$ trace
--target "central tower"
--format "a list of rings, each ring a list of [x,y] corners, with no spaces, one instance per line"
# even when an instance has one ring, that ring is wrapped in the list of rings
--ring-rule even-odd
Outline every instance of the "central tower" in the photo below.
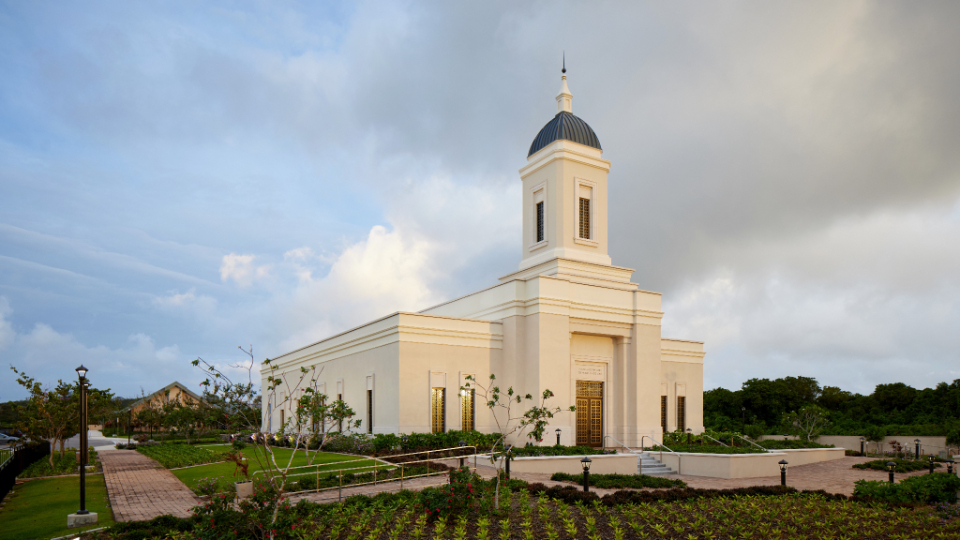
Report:
[[[528,164],[519,170],[523,185],[523,252],[519,268],[521,272],[557,259],[609,266],[607,223],[607,177],[611,162],[602,159],[602,149],[595,133],[586,122],[572,114],[572,96],[568,88],[564,67],[560,92],[556,97],[558,112],[540,131],[532,143],[528,153]]]

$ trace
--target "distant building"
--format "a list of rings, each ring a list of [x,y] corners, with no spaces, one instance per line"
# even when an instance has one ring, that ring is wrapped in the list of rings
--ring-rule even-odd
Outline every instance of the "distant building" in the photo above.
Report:
[[[165,404],[178,402],[184,405],[193,404],[197,404],[203,401],[202,397],[191,391],[180,383],[176,381],[146,396],[131,404],[127,409],[134,415],[145,408],[153,408],[157,409],[161,407]]]
[[[644,435],[660,441],[664,430],[703,430],[703,342],[663,338],[661,334],[661,294],[642,290],[630,280],[633,270],[611,265],[608,249],[608,161],[603,159],[598,137],[587,123],[572,114],[572,97],[563,74],[557,115],[538,133],[519,172],[523,185],[522,253],[518,270],[500,278],[497,285],[416,313],[399,312],[274,358],[278,371],[291,385],[299,378],[301,367],[320,366],[319,389],[331,399],[343,398],[364,421],[360,430],[373,433],[442,432],[450,429],[494,431],[494,419],[474,391],[460,391],[468,374],[485,384],[492,372],[503,391],[510,385],[521,394],[540,395],[546,388],[556,393],[549,405],[563,407],[577,405],[576,413],[563,412],[552,420],[544,445],[555,442],[554,429],[560,428],[563,445],[617,446],[612,438],[629,446],[639,446]],[[277,409],[265,420],[266,430],[275,431],[291,415],[292,401],[284,386],[263,396],[265,410]],[[262,371],[264,387],[271,372]],[[632,231],[622,229],[615,234],[630,235]],[[470,201],[463,201],[463,211],[469,210]]]

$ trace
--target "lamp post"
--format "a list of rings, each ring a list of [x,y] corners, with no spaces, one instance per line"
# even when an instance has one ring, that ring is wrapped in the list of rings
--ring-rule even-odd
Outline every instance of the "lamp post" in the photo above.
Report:
[[[933,474],[935,465],[934,456],[932,453],[929,457],[929,474]]]
[[[919,459],[920,457],[920,439],[915,439],[915,459]]]
[[[80,508],[78,512],[67,516],[67,528],[74,528],[97,523],[97,514],[89,512],[85,505],[85,476],[87,460],[87,447],[88,443],[87,432],[87,408],[86,391],[88,387],[86,376],[88,369],[82,365],[76,369],[79,379],[78,383],[80,412],[79,425],[79,434],[81,451],[79,457],[80,501]]]
[[[406,451],[407,449],[408,437],[406,434],[402,436],[402,447],[403,451]]]
[[[789,463],[785,460],[779,460],[778,464],[780,468],[781,476],[781,486],[786,488],[786,467]]]
[[[742,417],[742,424],[741,433],[745,435],[745,407],[743,406],[741,407]]]
[[[506,445],[504,453],[506,479],[509,480],[510,478],[510,454],[512,449],[512,445]]]
[[[954,472],[954,467],[953,469],[954,464],[954,460],[949,460],[948,463],[948,467],[947,472],[952,475]]]
[[[557,441],[556,445],[559,446],[560,446],[561,442],[561,429],[559,428],[555,429]]]
[[[588,456],[584,456],[584,457],[581,461],[583,472],[583,486],[584,492],[589,492],[589,473],[592,460]]]
[[[461,455],[459,461],[459,468],[461,468],[462,469],[465,465],[465,459],[461,452]],[[460,440],[462,441],[459,441],[459,446],[462,447],[466,446],[466,442],[464,440]]]
[[[894,483],[894,470],[896,466],[896,463],[891,461],[886,464],[889,471],[889,483]]]
[[[865,439],[864,437],[860,437],[860,450],[861,456],[865,456]]]
[[[688,428],[686,429],[687,433],[687,445],[689,446],[691,443],[692,428]]]

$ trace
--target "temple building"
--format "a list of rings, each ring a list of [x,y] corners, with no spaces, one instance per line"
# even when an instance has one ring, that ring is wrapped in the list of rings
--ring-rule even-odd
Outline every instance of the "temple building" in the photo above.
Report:
[[[547,388],[556,394],[547,404],[566,410],[553,419],[545,445],[555,443],[554,429],[561,429],[561,443],[597,446],[640,445],[644,435],[660,442],[663,431],[703,429],[703,342],[664,338],[661,334],[661,294],[642,290],[630,280],[633,270],[612,265],[608,250],[608,173],[612,162],[603,159],[599,138],[588,124],[572,113],[572,99],[564,69],[560,93],[556,97],[558,112],[538,133],[529,148],[526,165],[518,171],[523,185],[522,251],[518,268],[490,287],[416,313],[398,312],[272,359],[289,382],[299,377],[301,367],[317,366],[320,391],[333,399],[341,398],[355,410],[362,421],[361,431],[372,433],[404,433],[455,430],[495,431],[492,414],[473,391],[460,391],[468,374],[484,384],[493,372],[499,386],[538,396]],[[264,396],[265,410],[276,408],[266,427],[275,430],[290,413],[284,386]],[[565,412],[570,405],[577,405],[576,413]]]

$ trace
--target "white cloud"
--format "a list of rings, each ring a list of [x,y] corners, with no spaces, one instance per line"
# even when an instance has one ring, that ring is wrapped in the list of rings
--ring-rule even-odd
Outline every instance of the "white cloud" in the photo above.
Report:
[[[6,297],[0,296],[0,352],[12,343],[15,337],[15,332],[8,318],[12,314],[12,310]]]
[[[255,255],[239,255],[232,253],[231,254],[223,256],[220,271],[221,281],[226,282],[232,279],[241,287],[249,287],[253,282],[254,278],[262,278],[268,275],[267,267],[255,267],[253,263]]]

